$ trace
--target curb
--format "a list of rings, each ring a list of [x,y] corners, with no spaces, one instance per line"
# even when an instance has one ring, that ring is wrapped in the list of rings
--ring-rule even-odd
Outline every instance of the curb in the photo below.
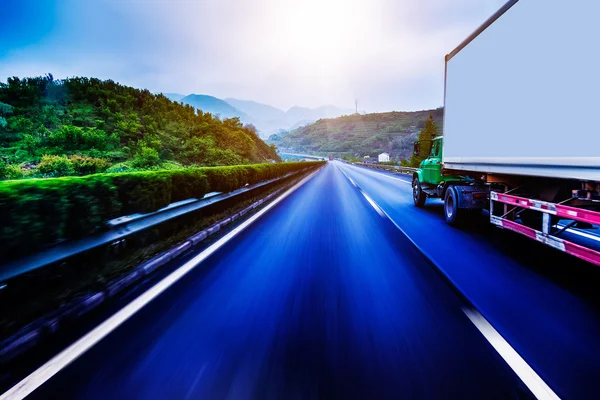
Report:
[[[5,363],[25,352],[39,343],[46,337],[58,332],[60,327],[82,316],[95,309],[109,299],[113,298],[122,293],[127,289],[151,275],[158,269],[190,250],[194,246],[216,233],[226,226],[250,212],[271,199],[288,187],[284,186],[232,215],[217,222],[176,245],[139,265],[132,270],[108,283],[104,291],[89,293],[74,299],[52,312],[27,325],[0,343],[0,363]]]

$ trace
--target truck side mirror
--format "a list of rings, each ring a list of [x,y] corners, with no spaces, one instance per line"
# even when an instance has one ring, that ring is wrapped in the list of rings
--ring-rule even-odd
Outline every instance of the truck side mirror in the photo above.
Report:
[[[413,154],[418,156],[420,153],[420,142],[415,142],[413,148]]]

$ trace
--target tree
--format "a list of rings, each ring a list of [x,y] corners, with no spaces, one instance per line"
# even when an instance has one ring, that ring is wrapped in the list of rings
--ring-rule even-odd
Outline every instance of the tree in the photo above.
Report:
[[[30,156],[34,156],[41,143],[41,140],[37,137],[33,135],[29,134],[25,134],[23,138],[23,146],[27,152]]]
[[[275,149],[262,142],[254,125],[242,125],[239,118],[220,120],[191,106],[173,102],[163,96],[155,95],[146,90],[140,90],[124,86],[112,81],[77,77],[57,80],[50,74],[38,77],[20,79],[12,76],[0,84],[0,150],[6,162],[39,162],[39,156],[46,154],[66,156],[71,163],[75,155],[106,159],[111,162],[130,162],[142,168],[156,168],[164,159],[184,164],[215,165],[280,160]],[[59,166],[58,173],[68,172],[63,159],[52,161]],[[84,171],[90,170],[87,166],[90,162],[86,158]]]
[[[422,161],[428,157],[431,150],[432,144],[433,139],[438,136],[438,128],[433,116],[433,114],[430,114],[428,119],[424,122],[424,127],[419,134],[418,139],[420,143],[420,155],[415,155],[413,154],[410,161],[410,165],[413,167],[418,167]]]
[[[0,103],[0,116],[10,116],[13,112],[13,108],[11,105],[1,102]]]

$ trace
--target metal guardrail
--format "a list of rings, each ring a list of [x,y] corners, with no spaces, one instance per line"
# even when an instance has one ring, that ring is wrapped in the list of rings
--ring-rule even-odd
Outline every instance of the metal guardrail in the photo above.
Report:
[[[122,217],[105,225],[107,230],[92,234],[78,240],[64,242],[48,249],[0,265],[0,283],[7,280],[39,268],[55,263],[98,247],[116,242],[134,234],[172,219],[201,209],[279,181],[306,171],[308,167],[307,168],[250,186],[246,186],[231,192],[218,194],[200,199],[191,199],[171,204],[154,212],[146,214],[138,214],[128,217]]]
[[[302,158],[319,161],[323,161],[327,160],[327,158],[322,156],[318,156],[312,155],[293,153],[281,152],[282,153],[277,153],[281,156],[288,156],[298,158]]]
[[[418,170],[418,168],[407,167],[377,164],[365,163],[354,163],[352,164],[356,165],[377,169],[390,170],[402,173],[412,174]]]

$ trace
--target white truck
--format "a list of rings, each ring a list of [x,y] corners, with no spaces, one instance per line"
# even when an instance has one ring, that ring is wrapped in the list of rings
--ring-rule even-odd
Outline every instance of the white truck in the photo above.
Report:
[[[596,120],[600,117],[600,52],[596,51],[600,37],[600,0],[511,0],[446,57],[444,136],[434,139],[429,156],[413,176],[413,196],[416,206],[423,206],[427,198],[438,197],[444,199],[445,220],[452,224],[482,208],[489,208],[491,223],[524,235],[600,266],[600,129]],[[421,143],[415,143],[415,153],[425,146]]]

